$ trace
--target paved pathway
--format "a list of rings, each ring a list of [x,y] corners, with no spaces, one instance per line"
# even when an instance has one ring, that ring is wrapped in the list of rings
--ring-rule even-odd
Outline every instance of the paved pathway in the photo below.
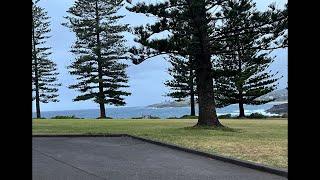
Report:
[[[131,180],[283,180],[287,178],[231,164],[181,151],[168,148],[133,139],[129,137],[33,137],[33,180]]]

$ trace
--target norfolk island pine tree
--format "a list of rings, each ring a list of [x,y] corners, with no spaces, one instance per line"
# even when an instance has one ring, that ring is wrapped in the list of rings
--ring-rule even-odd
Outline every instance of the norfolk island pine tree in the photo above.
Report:
[[[32,93],[32,101],[35,101],[36,105],[36,117],[41,119],[41,114],[40,103],[59,102],[58,98],[57,100],[58,94],[57,95],[58,88],[56,88],[62,84],[56,83],[58,74],[56,66],[58,66],[48,57],[51,55],[50,48],[46,46],[46,41],[50,36],[46,35],[51,31],[49,27],[50,25],[49,18],[45,9],[37,5],[40,0],[35,0],[37,1],[32,1]]]
[[[217,117],[215,104],[212,77],[212,69],[211,56],[230,51],[226,49],[221,42],[228,36],[227,32],[222,32],[215,26],[216,22],[224,18],[218,13],[211,13],[210,10],[223,6],[228,1],[224,0],[209,1],[201,0],[170,0],[159,3],[152,4],[138,3],[132,7],[126,7],[129,11],[151,15],[158,17],[158,21],[151,25],[142,26],[134,28],[134,33],[138,38],[135,40],[143,46],[139,47],[133,47],[131,50],[133,62],[138,64],[147,59],[162,54],[191,55],[195,57],[197,88],[199,100],[199,117],[197,125],[216,126],[222,126]],[[272,9],[258,17],[260,20],[258,24],[247,29],[260,29],[267,24],[275,25],[283,18],[267,18],[271,16],[273,17],[279,14],[278,10]],[[172,35],[168,39],[149,40],[150,36],[164,31],[170,31]],[[267,13],[268,17],[264,17]]]
[[[99,104],[100,110],[100,114],[99,118],[106,118],[105,104],[109,104],[119,106],[125,105],[124,96],[130,95],[130,93],[125,91],[127,87],[128,78],[125,71],[128,65],[121,61],[127,59],[126,55],[127,49],[124,45],[125,41],[124,36],[120,34],[128,30],[128,25],[117,24],[119,20],[125,16],[117,15],[118,10],[123,6],[122,1],[116,0],[76,0],[74,5],[68,10],[69,16],[65,17],[69,22],[62,24],[70,28],[76,35],[77,39],[72,48],[71,52],[75,54],[77,57],[69,67],[71,74],[77,76],[78,83],[70,86],[71,89],[77,89],[81,94],[76,97],[73,101],[83,101],[92,99]]]
[[[275,90],[278,84],[277,81],[282,77],[276,76],[277,72],[273,73],[267,70],[275,58],[268,56],[274,49],[286,47],[284,44],[275,46],[272,43],[274,37],[269,38],[264,36],[275,30],[271,29],[266,29],[258,31],[248,29],[248,31],[243,31],[240,33],[236,33],[232,32],[229,37],[225,39],[224,43],[228,49],[232,49],[232,52],[218,55],[214,61],[214,70],[222,72],[229,72],[215,77],[215,82],[216,94],[215,99],[218,107],[224,107],[233,104],[239,104],[239,118],[245,118],[244,108],[244,104],[255,105],[264,104],[274,100],[274,99],[265,100],[258,98],[264,95]],[[259,13],[255,7],[255,3],[250,0],[243,0],[241,1],[230,1],[222,8],[222,14],[226,17],[223,21],[222,31],[227,31],[239,29],[245,29],[249,26],[257,23],[255,16]],[[282,11],[278,16],[287,17],[286,11]],[[263,40],[264,48],[253,48],[262,43]],[[285,20],[280,23],[285,24]],[[286,29],[285,27],[282,31]]]
[[[167,80],[164,84],[170,88],[170,92],[166,94],[168,96],[173,98],[178,102],[188,99],[187,100],[191,99],[190,100],[190,116],[195,116],[195,112],[196,90],[196,82],[193,61],[191,55],[187,58],[178,56],[174,56],[170,55],[169,57],[170,59],[169,61],[172,67],[168,69],[169,74],[172,76],[172,80]]]

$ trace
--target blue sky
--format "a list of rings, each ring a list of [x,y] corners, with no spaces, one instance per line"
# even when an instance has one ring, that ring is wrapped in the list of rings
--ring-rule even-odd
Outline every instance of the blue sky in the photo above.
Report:
[[[59,82],[63,84],[59,89],[59,98],[60,102],[55,103],[41,104],[42,111],[66,110],[81,109],[95,109],[99,106],[91,101],[73,102],[72,99],[79,93],[72,89],[68,89],[68,85],[75,83],[75,77],[70,75],[68,72],[67,67],[71,62],[74,57],[69,51],[71,46],[75,39],[74,34],[65,27],[60,24],[66,20],[63,17],[67,15],[66,11],[73,4],[74,0],[41,0],[39,5],[47,10],[48,14],[51,18],[51,30],[50,35],[52,36],[48,41],[48,45],[52,47],[52,60],[57,63],[59,74]],[[161,57],[156,57],[137,65],[131,65],[127,70],[130,88],[128,89],[133,95],[126,97],[127,107],[138,106],[143,106],[164,101],[165,100],[171,100],[163,95],[169,90],[163,83],[170,78],[167,72],[169,65],[167,61]],[[277,56],[275,62],[271,65],[271,70],[277,71],[284,76],[279,82],[280,83],[279,88],[283,88],[287,86],[287,49],[274,51],[272,54]],[[143,15],[131,13],[123,9],[121,13],[126,15],[122,22],[134,26],[153,21]],[[281,9],[287,1],[285,0],[256,0],[258,9],[262,10],[266,8],[268,4],[275,2]],[[128,43],[132,42],[133,36],[127,35]],[[137,2],[139,0],[133,0],[133,3]],[[146,2],[150,2],[150,0],[146,0]]]

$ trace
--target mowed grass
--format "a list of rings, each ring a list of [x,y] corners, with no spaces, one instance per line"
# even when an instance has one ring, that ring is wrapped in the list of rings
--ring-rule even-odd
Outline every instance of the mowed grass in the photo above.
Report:
[[[276,119],[264,120],[220,120],[229,129],[212,129],[190,128],[196,124],[196,120],[119,120],[41,120],[32,120],[32,128],[33,134],[101,134],[124,133],[134,135],[177,145],[203,151],[227,156],[263,164],[274,167],[287,168],[288,164],[288,156],[287,149],[288,145],[287,132],[288,121]]]

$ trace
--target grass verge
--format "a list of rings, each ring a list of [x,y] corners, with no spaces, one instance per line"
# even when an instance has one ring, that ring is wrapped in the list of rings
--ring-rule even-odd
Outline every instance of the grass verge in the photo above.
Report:
[[[120,134],[129,134],[190,148],[203,151],[210,153],[214,153],[259,163],[274,167],[287,168],[288,164],[288,160],[287,147],[288,143],[287,136],[287,120],[270,119],[268,120],[221,120],[222,124],[228,128],[217,128],[217,129],[197,127],[193,127],[196,123],[195,119],[185,120],[177,120],[173,119],[167,120],[99,120],[71,120],[58,119],[42,120],[36,119],[32,121],[32,128],[33,134],[111,134],[115,133]]]

